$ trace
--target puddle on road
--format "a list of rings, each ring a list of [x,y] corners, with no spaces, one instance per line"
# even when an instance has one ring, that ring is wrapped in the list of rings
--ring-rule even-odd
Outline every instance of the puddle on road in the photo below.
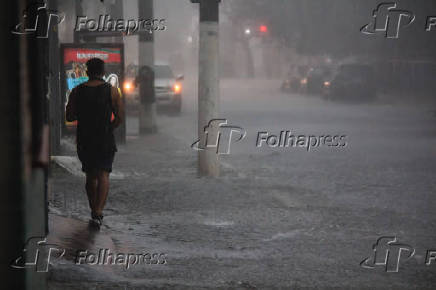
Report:
[[[211,226],[223,227],[230,226],[234,225],[234,222],[230,221],[205,221],[203,224]]]
[[[289,232],[281,233],[282,232],[273,235],[271,238],[265,239],[263,241],[267,242],[269,241],[280,240],[293,238],[301,233],[301,230],[297,229]]]

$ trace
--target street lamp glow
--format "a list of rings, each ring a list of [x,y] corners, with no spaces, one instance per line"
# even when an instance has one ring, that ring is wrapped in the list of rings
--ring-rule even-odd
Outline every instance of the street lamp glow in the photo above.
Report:
[[[250,35],[251,33],[251,31],[248,27],[246,30],[245,28],[245,33],[246,35]]]

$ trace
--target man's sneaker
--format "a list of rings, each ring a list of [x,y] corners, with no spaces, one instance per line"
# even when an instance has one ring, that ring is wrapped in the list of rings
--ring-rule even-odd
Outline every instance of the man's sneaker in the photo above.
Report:
[[[100,229],[100,228],[103,223],[103,215],[97,215],[93,213],[91,213],[91,220],[89,221],[90,225],[91,225],[99,229]]]
[[[100,221],[98,219],[94,218],[89,220],[89,225],[94,228],[100,229]]]
[[[99,226],[102,226],[103,224],[103,215],[99,215],[98,217],[97,215],[97,221],[99,224]]]

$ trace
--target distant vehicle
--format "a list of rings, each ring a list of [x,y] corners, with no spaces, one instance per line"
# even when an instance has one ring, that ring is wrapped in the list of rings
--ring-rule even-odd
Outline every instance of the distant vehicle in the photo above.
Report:
[[[331,78],[332,72],[332,68],[327,66],[321,66],[310,69],[309,71],[306,78],[306,89],[307,93],[312,94],[322,94],[323,92],[324,86],[324,82]]]
[[[307,74],[310,69],[308,66],[301,65],[297,66],[293,65],[290,68],[288,73],[285,79],[282,83],[280,89],[282,92],[289,93],[300,93],[304,91],[306,87],[307,81]]]
[[[133,64],[129,64],[126,69],[125,73],[125,77],[123,85],[123,89],[124,95],[128,104],[135,104],[139,103],[139,91],[137,87],[135,87],[135,79],[138,73],[139,67],[139,66]]]
[[[158,64],[153,66],[155,77],[155,89],[156,101],[158,108],[169,108],[173,114],[174,113],[178,114],[181,112],[182,100],[182,85],[181,81],[185,78],[181,75],[175,77],[172,70],[170,66],[165,64]]]
[[[337,74],[330,80],[324,81],[324,98],[331,100],[356,101],[370,101],[376,99],[376,95],[377,95],[373,68],[369,65],[363,64],[347,64],[339,67]]]
[[[182,82],[184,78],[183,75],[175,76],[170,66],[166,64],[157,64],[152,67],[154,72],[155,82],[155,92],[156,102],[158,109],[169,109],[173,113],[178,114],[181,112],[182,100]],[[139,103],[139,95],[138,88],[135,86],[134,81],[140,67],[135,65],[130,65],[127,70],[126,76],[126,80],[124,83],[124,90],[126,93],[127,100],[132,103]]]

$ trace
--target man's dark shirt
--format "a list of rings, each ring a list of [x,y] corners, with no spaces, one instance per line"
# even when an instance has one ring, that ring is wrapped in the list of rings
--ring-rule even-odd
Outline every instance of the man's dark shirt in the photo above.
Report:
[[[72,92],[75,104],[77,119],[77,146],[78,154],[84,153],[88,156],[96,155],[97,156],[103,156],[112,154],[117,151],[111,120],[113,110],[112,106],[111,89],[111,84],[104,83],[96,86],[89,86],[82,84],[75,88]]]

